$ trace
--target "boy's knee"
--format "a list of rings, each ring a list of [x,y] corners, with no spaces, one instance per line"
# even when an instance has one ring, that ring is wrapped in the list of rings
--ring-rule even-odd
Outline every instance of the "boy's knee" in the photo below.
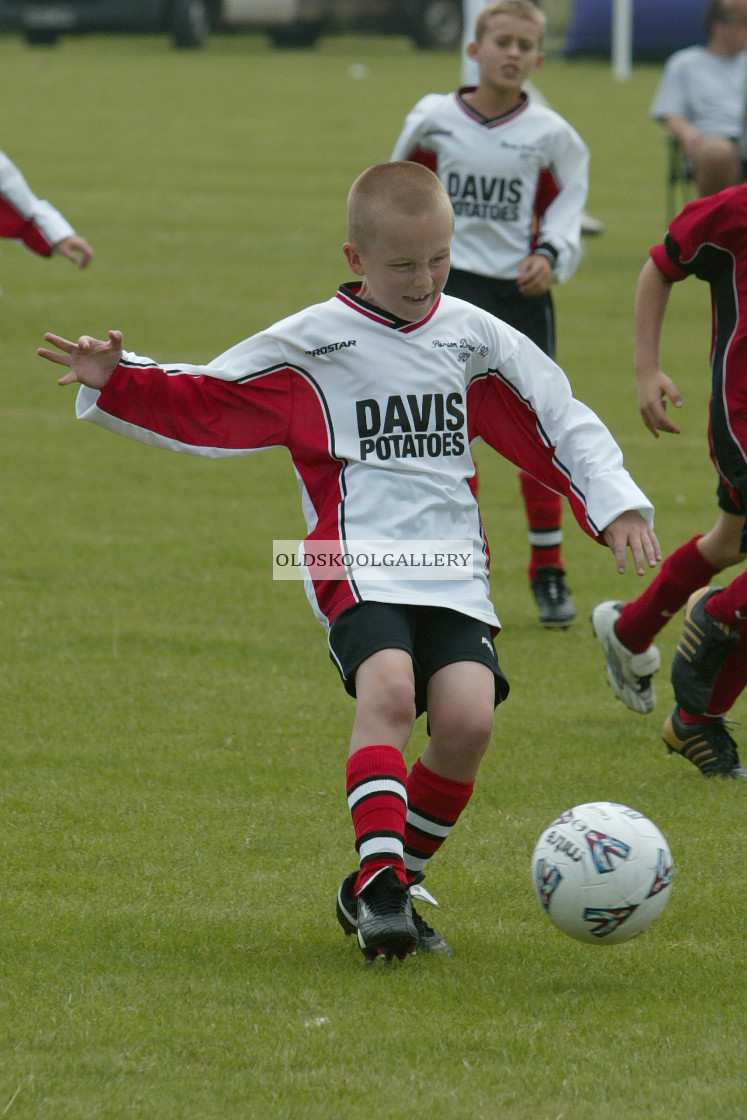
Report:
[[[441,728],[441,737],[453,743],[456,749],[470,753],[484,753],[489,743],[493,728],[494,718],[494,710],[492,706],[474,706],[466,710],[454,713],[447,726]]]
[[[702,140],[694,156],[694,172],[700,194],[711,194],[739,182],[741,169],[737,152],[734,145],[730,139],[716,136],[705,136]]]
[[[744,521],[741,517],[728,514],[722,514],[715,526],[698,540],[698,547],[702,555],[719,571],[741,563],[747,558],[747,553],[741,551],[740,544]]]
[[[369,697],[369,705],[375,710],[389,723],[401,724],[414,723],[416,716],[415,693],[413,681],[396,673],[381,678],[378,682],[376,688]]]

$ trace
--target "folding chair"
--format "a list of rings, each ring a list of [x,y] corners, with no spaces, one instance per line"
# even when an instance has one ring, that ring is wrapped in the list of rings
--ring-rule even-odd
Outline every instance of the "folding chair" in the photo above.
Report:
[[[679,142],[673,135],[667,135],[666,140],[668,147],[668,163],[666,185],[666,210],[665,217],[667,225],[686,203],[696,197],[695,186],[692,171],[685,157]]]

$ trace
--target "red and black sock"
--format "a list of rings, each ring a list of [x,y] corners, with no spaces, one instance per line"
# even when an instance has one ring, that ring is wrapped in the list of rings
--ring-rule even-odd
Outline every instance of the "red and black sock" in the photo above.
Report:
[[[696,545],[700,537],[696,536],[681,546],[665,559],[657,576],[642,594],[624,606],[619,619],[615,624],[615,632],[620,641],[635,654],[645,651],[668,620],[679,612],[693,592],[707,584],[718,571],[702,554]]]
[[[370,745],[355,751],[348,759],[346,773],[347,796],[356,838],[355,845],[361,861],[354,892],[358,894],[377,872],[388,866],[392,866],[403,885],[408,881],[403,860],[405,827],[407,810],[407,771],[401,752],[391,745]]]
[[[407,780],[407,817],[404,842],[404,863],[410,880],[424,870],[430,859],[448,836],[472,795],[474,782],[460,782],[440,776],[429,770],[419,758],[413,766]]]
[[[530,582],[536,578],[538,569],[552,567],[564,569],[561,554],[562,536],[562,498],[523,470],[519,474],[520,487],[524,502],[529,531],[530,554],[528,572]]]

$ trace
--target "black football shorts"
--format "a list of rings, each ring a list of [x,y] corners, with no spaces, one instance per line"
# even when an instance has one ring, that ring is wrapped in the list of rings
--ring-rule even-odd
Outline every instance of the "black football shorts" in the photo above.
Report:
[[[461,661],[476,661],[489,667],[494,674],[496,707],[509,693],[509,683],[500,668],[490,626],[484,622],[446,608],[372,602],[362,602],[342,612],[334,621],[329,632],[330,656],[337,667],[347,693],[355,698],[355,675],[360,664],[373,654],[384,649],[395,648],[406,650],[412,658],[416,690],[416,709],[418,716],[426,710],[426,687],[431,676],[446,665]]]

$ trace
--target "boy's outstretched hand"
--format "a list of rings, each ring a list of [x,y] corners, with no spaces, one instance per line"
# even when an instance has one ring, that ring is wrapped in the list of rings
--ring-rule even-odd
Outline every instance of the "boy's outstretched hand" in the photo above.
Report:
[[[633,558],[637,574],[643,576],[647,563],[649,567],[654,567],[662,560],[662,553],[656,536],[646,520],[636,511],[626,511],[611,522],[603,532],[603,538],[614,554],[618,571],[621,575],[625,571],[627,549],[629,548]]]
[[[58,380],[58,384],[65,385],[78,382],[93,389],[101,390],[105,387],[121,359],[123,350],[123,337],[120,331],[110,330],[106,341],[96,339],[89,336],[81,336],[76,343],[51,333],[45,334],[45,341],[58,348],[54,351],[40,346],[37,353],[42,357],[54,363],[70,367],[67,372]]]

